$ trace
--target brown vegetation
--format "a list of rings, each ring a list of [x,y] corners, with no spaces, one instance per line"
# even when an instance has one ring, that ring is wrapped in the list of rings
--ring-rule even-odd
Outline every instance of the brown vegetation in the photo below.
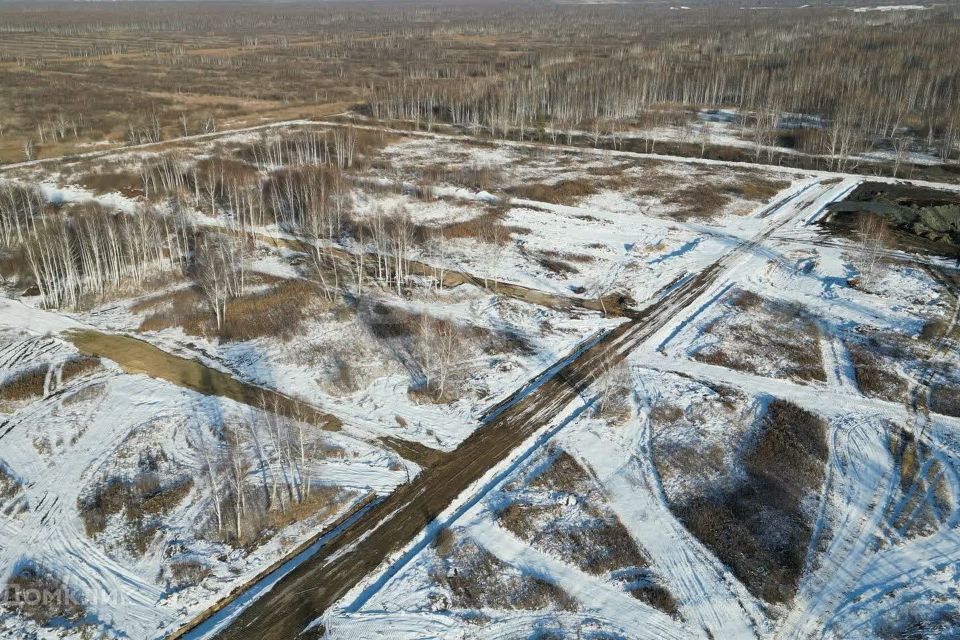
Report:
[[[25,9],[14,3],[0,12],[5,31],[0,56],[0,162],[64,154],[92,141],[149,143],[253,123],[335,113],[360,102],[363,112],[411,128],[434,128],[446,121],[459,131],[534,140],[845,169],[855,165],[852,155],[875,146],[894,151],[897,159],[887,171],[906,170],[905,151],[932,146],[943,159],[954,159],[958,134],[954,60],[943,60],[955,36],[957,14],[949,5],[923,11],[858,14],[845,7],[822,7],[812,13],[777,7],[747,14],[731,2],[697,7],[681,13],[660,5],[638,4],[545,6],[522,2],[475,6],[460,4],[410,12],[406,7],[339,5],[321,13],[307,4],[265,6],[246,4],[226,16],[215,5],[201,3],[186,9],[162,5],[77,5]],[[733,107],[755,150],[722,146],[690,121],[700,109]],[[654,130],[663,124],[681,128],[678,142],[623,136],[632,129]],[[823,154],[818,162],[787,150]],[[657,24],[658,29],[637,31],[636,24]],[[689,42],[703,43],[691,53]]]
[[[210,568],[204,564],[196,560],[179,560],[168,563],[165,567],[165,570],[168,575],[168,584],[171,589],[178,590],[197,585],[212,572]]]
[[[931,386],[929,400],[929,409],[933,412],[949,416],[960,417],[960,384],[953,382],[942,383],[938,382],[934,382]]]
[[[468,220],[444,225],[441,232],[444,239],[470,239],[497,245],[503,245],[508,242],[512,234],[522,234],[529,233],[529,229],[520,226],[503,224],[502,219],[506,213],[506,209],[502,207],[491,207],[488,211]],[[425,232],[421,231],[420,236],[426,236]]]
[[[93,537],[105,530],[111,516],[123,516],[127,528],[123,531],[128,549],[138,554],[143,554],[153,539],[163,517],[179,504],[193,488],[193,480],[189,475],[163,485],[156,471],[143,470],[131,479],[112,477],[104,480],[88,497],[78,500],[78,508],[88,536]]]
[[[458,541],[451,531],[446,542],[448,554],[440,556],[441,567],[433,573],[433,579],[450,590],[451,599],[447,606],[457,609],[476,609],[491,608],[509,610],[537,610],[553,606],[562,610],[572,611],[577,609],[577,603],[571,596],[557,586],[538,577],[523,574],[509,567],[494,556],[471,541]]]
[[[596,183],[589,179],[578,178],[576,179],[563,180],[552,184],[538,183],[518,185],[507,189],[508,193],[519,198],[562,205],[573,205],[583,198],[596,193],[597,189]]]
[[[61,375],[64,382],[87,373],[98,370],[101,366],[101,358],[84,356],[79,356],[70,359],[63,364]]]
[[[442,183],[471,189],[477,191],[492,191],[500,186],[503,181],[503,170],[491,166],[474,164],[464,165],[442,163],[426,166],[422,171],[421,178],[424,184]]]
[[[2,462],[0,462],[0,500],[5,501],[14,497],[21,491],[21,486],[19,482]]]
[[[875,344],[866,344],[858,342],[849,342],[847,346],[854,368],[856,380],[860,391],[866,395],[880,398],[895,402],[903,402],[909,390],[909,383],[897,373],[895,368],[879,354],[874,350]]]
[[[45,566],[32,562],[26,562],[16,569],[5,585],[5,598],[0,604],[0,608],[18,612],[42,626],[46,626],[58,618],[74,624],[81,622],[87,613],[81,598],[63,582],[61,578]]]
[[[670,591],[662,585],[654,583],[644,583],[629,588],[629,593],[634,597],[641,601],[674,617],[679,617],[679,610],[677,602]]]
[[[583,467],[565,451],[552,453],[552,461],[528,482],[528,489],[550,497],[547,505],[531,503],[519,489],[516,498],[497,514],[501,524],[508,530],[538,548],[574,563],[585,571],[597,575],[605,575],[614,570],[648,566],[648,561],[627,530],[614,513],[602,502],[592,496],[597,484]]]
[[[14,402],[43,396],[45,381],[47,377],[49,366],[45,364],[40,366],[27,369],[16,373],[0,383],[0,401]]]
[[[135,313],[163,304],[164,308],[145,317],[138,328],[140,332],[156,331],[179,326],[187,335],[208,336],[216,335],[227,341],[245,341],[263,337],[278,337],[283,340],[289,340],[297,333],[310,311],[317,311],[321,298],[318,287],[312,283],[300,280],[287,280],[262,292],[252,293],[226,301],[223,326],[218,331],[216,324],[197,289],[193,288],[181,289],[163,297],[146,299],[131,306],[131,311]]]
[[[946,481],[940,462],[934,458],[933,453],[927,444],[917,441],[913,433],[905,429],[892,427],[889,437],[890,451],[899,474],[899,500],[892,500],[888,507],[888,518],[902,537],[909,538],[931,535],[946,521],[953,510],[953,499],[945,485]]]
[[[791,601],[801,574],[812,527],[801,509],[802,501],[809,496],[816,495],[822,483],[827,453],[826,426],[820,418],[785,401],[775,400],[768,407],[755,442],[741,455],[746,477],[733,486],[697,496],[674,507],[690,531],[716,554],[755,595],[770,603],[785,603]]]
[[[761,375],[771,375],[801,381],[815,380],[822,381],[827,379],[822,363],[819,341],[819,330],[811,318],[797,305],[762,298],[749,291],[738,291],[726,301],[732,315],[722,317],[707,327],[706,332],[716,340],[696,352],[692,357],[699,361]]]

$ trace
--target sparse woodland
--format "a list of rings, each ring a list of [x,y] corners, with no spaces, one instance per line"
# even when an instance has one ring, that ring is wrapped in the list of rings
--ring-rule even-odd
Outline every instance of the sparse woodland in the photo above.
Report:
[[[253,116],[281,119],[361,107],[374,117],[410,121],[425,128],[444,122],[484,135],[571,141],[577,131],[582,143],[621,145],[627,132],[681,125],[684,139],[669,151],[706,155],[714,144],[709,126],[688,126],[698,109],[735,109],[742,135],[756,144],[752,160],[778,163],[799,161],[775,148],[824,156],[818,167],[841,170],[857,168],[856,155],[879,150],[890,156],[889,173],[903,173],[911,152],[930,153],[945,162],[957,161],[960,122],[958,62],[953,54],[958,17],[956,7],[937,6],[924,11],[856,12],[844,6],[780,6],[754,12],[735,3],[696,5],[685,11],[641,4],[540,6],[533,4],[446,5],[411,7],[375,6],[252,5],[227,16],[213,7],[66,5],[41,10],[13,3],[0,10],[4,42],[0,44],[0,159],[12,161],[59,154],[83,142],[105,139],[137,145],[249,123]],[[82,78],[83,91],[67,90],[74,74]],[[656,151],[656,136],[640,148]]]

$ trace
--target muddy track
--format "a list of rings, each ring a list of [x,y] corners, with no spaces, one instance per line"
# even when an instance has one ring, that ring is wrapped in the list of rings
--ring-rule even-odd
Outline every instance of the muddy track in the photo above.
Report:
[[[394,553],[410,542],[466,489],[504,459],[521,444],[561,414],[605,368],[602,364],[618,362],[705,293],[729,264],[751,250],[775,230],[775,225],[752,242],[744,243],[628,320],[576,353],[563,365],[551,367],[552,377],[538,376],[537,383],[497,410],[457,448],[378,504],[306,563],[298,567],[242,612],[218,637],[227,640],[296,638],[309,624]]]

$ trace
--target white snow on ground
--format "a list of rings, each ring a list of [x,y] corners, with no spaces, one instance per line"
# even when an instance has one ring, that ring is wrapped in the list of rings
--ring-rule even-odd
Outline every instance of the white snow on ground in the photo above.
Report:
[[[881,12],[925,10],[929,8],[924,5],[909,4],[911,5],[882,5],[858,7],[852,9],[853,12],[860,13],[875,11]]]
[[[549,611],[539,617],[541,628],[575,637],[594,619],[607,631],[627,625],[626,637],[636,637],[654,627],[661,638],[689,634],[719,638],[769,636],[802,638],[825,629],[831,638],[870,637],[887,609],[885,597],[907,602],[929,595],[956,600],[956,594],[937,584],[959,553],[956,502],[935,535],[877,548],[896,471],[884,433],[888,424],[910,424],[915,418],[906,406],[861,396],[841,332],[860,324],[915,335],[927,317],[947,311],[930,279],[916,269],[894,267],[871,293],[849,288],[846,280],[856,273],[849,261],[850,247],[817,243],[819,232],[811,226],[825,205],[853,188],[855,179],[837,183],[816,185],[785,200],[770,216],[779,229],[728,267],[716,284],[630,357],[636,378],[635,392],[640,409],[626,424],[612,427],[583,413],[566,423],[546,442],[568,451],[596,476],[612,509],[644,550],[678,602],[683,622],[672,621],[629,598],[623,601],[595,578],[583,575],[566,560],[537,550],[496,525],[497,489],[525,476],[517,469],[496,485],[481,485],[460,499],[476,502],[460,516],[445,514],[437,520],[479,545],[515,569],[544,578],[576,597],[587,584],[591,594],[578,612]],[[683,397],[663,378],[673,372],[740,390],[749,397],[781,397],[828,419],[830,449],[824,505],[814,534],[827,540],[827,553],[808,552],[816,562],[801,579],[797,600],[776,618],[769,618],[764,606],[678,522],[667,507],[651,455],[650,402],[682,403]],[[767,297],[802,304],[816,319],[820,331],[819,350],[827,375],[825,383],[797,384],[688,360],[686,354],[726,291],[748,289]],[[355,637],[378,627],[396,631],[396,637],[461,637],[463,626],[454,612],[433,610],[425,598],[432,591],[432,551],[421,541],[394,576],[368,589],[358,611],[355,594],[323,618],[331,638]],[[936,415],[926,435],[934,441],[954,498],[959,494],[956,465],[958,419]],[[531,630],[536,614],[485,610],[480,628],[470,632],[474,637],[512,637],[509,632],[499,633],[501,621],[513,617],[520,621],[515,629]],[[726,219],[726,247],[741,243],[758,232],[755,218],[739,225]]]
[[[890,450],[889,425],[919,424],[908,406],[861,395],[843,337],[860,325],[914,337],[929,317],[944,313],[949,302],[922,269],[895,266],[868,290],[853,288],[849,243],[823,236],[815,225],[825,205],[852,190],[860,178],[777,170],[792,183],[766,207],[734,201],[711,221],[676,221],[668,208],[607,189],[567,206],[513,199],[503,222],[528,229],[500,247],[466,240],[448,243],[442,264],[486,278],[587,299],[614,290],[628,293],[642,308],[651,298],[723,257],[715,283],[628,357],[635,393],[632,417],[615,427],[592,414],[593,390],[462,495],[429,530],[347,595],[322,621],[331,637],[450,638],[509,638],[559,630],[571,637],[610,634],[654,638],[866,637],[890,607],[932,597],[957,600],[944,578],[960,559],[958,445],[960,419],[931,415],[923,433],[935,453],[951,502],[934,532],[909,538],[891,522],[891,505],[903,507],[898,464]],[[345,429],[329,437],[346,455],[319,461],[313,471],[324,483],[344,489],[349,497],[322,520],[291,525],[250,555],[196,537],[196,524],[211,511],[202,492],[202,463],[194,446],[210,413],[248,418],[253,410],[222,399],[210,399],[143,376],[125,375],[112,365],[72,381],[0,419],[0,465],[23,487],[12,501],[31,508],[0,512],[0,568],[6,577],[28,558],[58,568],[87,601],[96,624],[116,635],[154,637],[186,620],[371,493],[386,493],[418,469],[373,442],[387,434],[449,451],[478,426],[478,415],[589,336],[619,323],[596,314],[553,312],[463,284],[455,290],[410,299],[384,298],[392,306],[521,336],[531,344],[531,352],[480,356],[462,364],[469,373],[460,399],[448,405],[416,404],[407,393],[409,373],[383,363],[356,392],[335,395],[324,383],[328,362],[303,359],[308,346],[328,356],[370,340],[358,326],[327,317],[310,318],[302,335],[288,343],[270,339],[224,344],[169,328],[143,336],[154,344],[306,400],[342,418]],[[744,417],[774,396],[788,400],[829,420],[830,459],[815,535],[824,537],[825,554],[811,547],[795,601],[788,606],[769,609],[687,531],[669,509],[665,490],[682,492],[683,479],[660,479],[655,458],[651,414],[658,402],[689,408],[701,382],[729,386],[745,397]],[[596,478],[601,495],[677,602],[676,619],[630,595],[610,576],[587,574],[570,560],[534,547],[505,529],[496,518],[505,485],[522,481],[549,445],[566,451]],[[182,555],[210,559],[212,574],[197,586],[173,593],[161,578],[164,545],[156,541],[140,559],[116,552],[117,522],[100,538],[88,538],[75,505],[104,473],[129,472],[122,450],[159,442],[175,464],[199,481],[165,523],[161,541],[183,540]],[[803,384],[694,361],[689,357],[734,291],[749,291],[768,299],[802,305],[815,320],[826,379]],[[436,606],[432,537],[442,524],[487,552],[516,574],[537,577],[567,592],[578,604],[575,612],[552,607],[534,611],[484,609],[474,623]],[[0,298],[0,381],[32,364],[61,362],[76,352],[56,335],[81,325],[135,332],[143,317],[114,302],[72,318]],[[522,143],[469,146],[443,136],[419,135],[388,150],[396,163],[433,163],[440,152],[453,163],[511,167],[526,181],[571,179],[637,155],[586,150],[532,158]],[[357,203],[359,215],[404,205],[418,223],[467,221],[499,195],[442,187],[438,199],[423,203],[406,195],[362,194]],[[589,257],[564,276],[541,267],[536,258],[551,249]],[[299,271],[280,253],[258,256],[251,269],[279,277],[296,277]],[[696,437],[723,442],[728,423],[704,412]],[[83,201],[93,196],[87,189],[45,185],[50,200]],[[34,630],[14,616],[0,617],[0,633],[17,636]],[[115,194],[96,198],[107,206],[133,212],[136,202]],[[728,169],[731,163],[670,159],[681,173],[690,164]]]
[[[649,417],[649,407],[645,405],[644,410],[614,432],[604,423],[589,423],[577,430],[565,433],[559,439],[565,450],[572,452],[593,471],[604,487],[613,509],[638,543],[650,554],[653,564],[666,579],[666,583],[679,602],[682,615],[696,627],[709,630],[716,638],[749,638],[755,635],[755,628],[763,619],[759,605],[742,586],[729,578],[722,566],[684,528],[669,511],[652,458],[652,433]]]
[[[233,587],[246,582],[312,532],[317,531],[371,492],[385,494],[405,480],[407,472],[396,466],[396,457],[345,434],[330,434],[330,445],[342,448],[344,456],[320,460],[311,471],[325,484],[344,490],[345,501],[319,521],[309,519],[288,527],[250,555],[200,539],[199,532],[211,515],[208,491],[203,488],[204,464],[195,446],[207,419],[257,420],[251,409],[222,398],[209,398],[142,375],[126,375],[108,361],[105,369],[68,380],[44,397],[0,417],[0,467],[19,481],[20,491],[0,499],[0,581],[4,581],[24,563],[36,563],[54,570],[90,612],[86,624],[119,637],[148,638],[161,635],[164,628],[200,611]],[[136,468],[138,454],[155,446],[180,476],[196,478],[193,489],[168,517],[161,532],[142,556],[128,555],[112,527],[95,540],[87,536],[77,503],[106,475],[124,475],[131,464]],[[55,337],[57,333],[81,326],[67,317],[34,309],[4,298],[0,302],[0,380],[26,367],[60,363],[77,353],[71,345]],[[180,549],[177,557],[200,558],[213,571],[200,585],[179,591],[169,589],[163,577],[171,543]],[[0,634],[24,635],[36,632],[42,637],[60,637],[62,629],[39,629],[11,615],[0,615]]]

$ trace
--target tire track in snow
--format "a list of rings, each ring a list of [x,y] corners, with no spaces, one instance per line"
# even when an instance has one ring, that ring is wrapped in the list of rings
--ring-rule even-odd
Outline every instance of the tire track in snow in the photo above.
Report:
[[[599,434],[591,431],[578,434],[578,438],[592,438],[595,442],[566,449],[597,475],[610,506],[635,540],[651,557],[653,568],[664,576],[671,592],[677,600],[684,618],[716,638],[732,639],[757,637],[757,631],[766,628],[765,618],[757,602],[741,584],[733,578],[718,560],[692,536],[670,511],[652,460],[652,431],[649,416],[636,416],[615,434],[609,431]]]
[[[833,389],[837,391],[851,393],[859,393],[855,372],[848,350],[839,337],[833,332],[828,323],[821,321],[817,322],[819,330],[819,342],[822,362],[824,370],[828,377],[828,382]]]
[[[133,637],[149,637],[154,633],[158,602],[163,592],[157,586],[142,579],[125,566],[109,556],[86,535],[78,514],[74,510],[87,473],[99,469],[123,442],[128,423],[151,418],[155,411],[149,407],[141,408],[142,415],[136,416],[136,404],[123,421],[114,420],[112,412],[103,413],[104,403],[103,398],[91,413],[89,426],[71,447],[97,453],[92,459],[83,456],[61,455],[56,460],[43,458],[28,440],[30,433],[19,434],[18,466],[29,468],[31,481],[19,495],[34,507],[25,513],[23,520],[6,519],[4,530],[4,547],[0,553],[0,582],[5,582],[23,559],[29,559],[59,571],[69,589],[77,589],[82,599],[101,623]],[[58,410],[63,395],[58,394],[30,405],[28,423]]]
[[[539,576],[554,584],[591,609],[599,609],[601,618],[612,620],[620,626],[633,630],[631,636],[637,640],[682,640],[699,637],[668,615],[636,599],[617,588],[565,562],[536,549],[493,522],[485,511],[465,524],[464,533],[482,548],[508,565],[521,569],[524,573]]]
[[[835,511],[839,519],[832,526],[831,539],[825,551],[818,556],[822,564],[807,574],[801,582],[791,610],[777,637],[787,639],[802,640],[821,632],[825,621],[842,602],[861,575],[885,518],[887,508],[893,497],[897,480],[891,455],[888,449],[886,436],[877,425],[853,418],[843,419],[831,430],[829,464],[834,469],[830,477],[834,485],[830,499],[839,505]]]
[[[939,527],[934,533],[914,539],[896,539],[883,546],[877,546],[844,600],[835,609],[826,623],[827,629],[839,637],[848,637],[885,612],[895,608],[904,597],[909,597],[913,585],[920,589],[929,588],[927,580],[934,574],[960,564],[960,532],[957,528],[960,523],[960,479],[956,466],[956,459],[950,446],[933,435],[930,439],[932,449],[936,451],[935,458],[940,465],[952,499],[951,512],[943,516]],[[896,518],[895,514],[888,517],[887,523],[892,524]]]
[[[617,362],[671,323],[689,307],[710,294],[710,288],[749,261],[767,238],[798,215],[795,206],[786,206],[765,218],[758,234],[737,244],[698,274],[690,278],[616,328],[529,393],[524,394],[472,434],[440,464],[425,471],[368,512],[322,552],[293,571],[240,614],[232,624],[218,635],[222,638],[284,638],[296,635],[337,601],[373,574],[375,580],[362,589],[367,596],[384,585],[384,574],[391,575],[397,570],[390,558],[407,559],[422,530],[479,479],[503,462],[525,441],[546,427],[602,373],[604,362]]]

